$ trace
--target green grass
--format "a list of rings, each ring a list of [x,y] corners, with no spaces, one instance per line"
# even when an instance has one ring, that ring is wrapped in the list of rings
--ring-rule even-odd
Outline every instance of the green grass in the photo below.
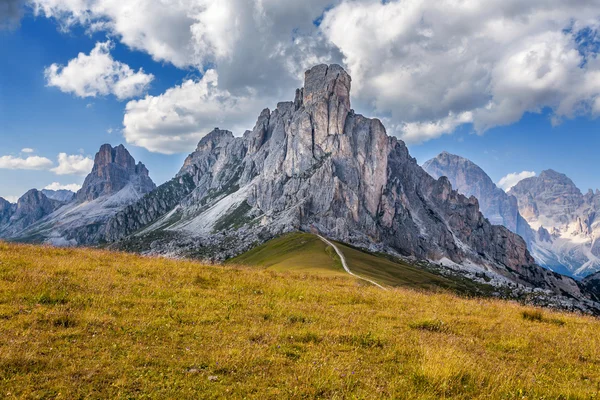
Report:
[[[370,399],[597,399],[600,395],[600,321],[591,317],[525,307],[513,302],[480,298],[470,299],[447,293],[435,293],[403,288],[391,288],[385,291],[342,274],[273,271],[254,267],[208,266],[196,262],[143,257],[107,251],[7,244],[0,242],[0,398],[15,399],[141,398],[148,399]]]
[[[228,261],[228,265],[257,266],[276,271],[285,271],[308,272],[329,275],[346,275],[341,263],[334,249],[323,242],[315,235],[304,233],[291,233],[274,239],[243,254]]]
[[[462,278],[443,276],[423,267],[412,265],[388,256],[370,253],[336,241],[337,246],[344,255],[351,271],[358,275],[372,280],[383,285],[428,290],[448,290],[456,293],[469,294],[486,294],[493,290],[487,285],[481,285]],[[314,234],[296,232],[281,236],[228,261],[229,265],[239,265],[261,267],[278,271],[301,271],[325,274],[346,274],[334,249],[323,242]]]

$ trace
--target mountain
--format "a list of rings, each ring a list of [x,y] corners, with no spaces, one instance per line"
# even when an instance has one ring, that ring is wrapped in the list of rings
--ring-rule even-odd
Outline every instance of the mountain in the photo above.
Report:
[[[590,275],[583,279],[582,283],[586,291],[590,293],[594,294],[593,299],[600,302],[600,271]]]
[[[67,203],[71,201],[75,195],[75,193],[69,190],[51,190],[45,189],[41,191],[45,196],[52,200],[55,200],[60,202]]]
[[[600,221],[596,216],[600,210],[600,192],[589,191],[585,196],[567,176],[552,170],[543,171],[539,176],[522,180],[507,193],[497,187],[485,172],[473,162],[462,157],[444,152],[423,164],[423,168],[436,179],[446,175],[456,190],[465,195],[478,197],[482,213],[494,224],[503,225],[524,238],[530,251],[537,263],[558,273],[581,278],[600,269],[600,241],[595,240],[600,236]]]
[[[57,245],[82,245],[97,244],[103,241],[106,224],[114,215],[125,207],[135,202],[156,188],[149,176],[147,168],[141,163],[137,163],[122,144],[114,148],[107,144],[102,146],[96,155],[92,171],[86,178],[82,187],[68,203],[48,199],[42,192],[30,191],[39,195],[39,208],[44,211],[36,212],[32,206],[22,212],[26,221],[31,223],[21,226],[15,226],[15,219],[19,212],[21,200],[17,206],[17,210],[10,223],[7,233],[0,232],[0,236],[20,241],[49,243]]]
[[[474,196],[479,200],[480,210],[493,225],[502,225],[526,239],[530,234],[531,229],[519,212],[517,197],[508,195],[501,189],[497,187],[491,179],[479,166],[467,159],[444,151],[436,157],[423,164],[423,169],[436,179],[446,176],[450,181],[454,189],[466,196]]]
[[[0,201],[0,237],[11,237],[15,236],[33,224],[51,213],[61,205],[59,203],[46,197],[42,192],[35,189],[32,189],[19,198],[16,205],[12,205],[4,200]]]
[[[387,135],[381,122],[355,113],[350,106],[351,78],[339,65],[319,65],[306,72],[304,88],[297,90],[294,101],[282,102],[272,111],[266,109],[261,113],[253,130],[237,138],[229,131],[216,129],[203,138],[175,178],[116,214],[107,224],[105,237],[115,248],[173,256],[190,256],[219,260],[234,256],[283,233],[295,231],[312,231],[352,245],[409,259],[429,259],[463,271],[473,278],[478,274],[495,281],[541,288],[580,299],[586,296],[575,281],[539,267],[529,253],[524,240],[504,227],[491,224],[480,212],[478,200],[472,196],[468,198],[454,190],[446,177],[435,179],[419,166],[402,141]]]
[[[546,170],[536,177],[528,178],[521,181],[510,190],[509,194],[515,196],[518,201],[520,212],[530,225],[540,233],[539,247],[549,256],[549,262],[557,262],[563,265],[574,277],[583,277],[600,270],[600,197],[600,192],[590,190],[584,195],[566,175],[552,170]],[[541,259],[543,264],[546,260]]]
[[[2,229],[2,227],[9,223],[10,219],[16,210],[16,204],[13,204],[9,202],[3,198],[0,197],[0,232]]]

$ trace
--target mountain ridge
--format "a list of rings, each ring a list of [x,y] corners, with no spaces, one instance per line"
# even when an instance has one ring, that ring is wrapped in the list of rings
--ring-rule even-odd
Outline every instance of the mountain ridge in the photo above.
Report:
[[[503,227],[491,225],[479,211],[478,199],[468,198],[453,190],[448,178],[434,179],[417,164],[402,141],[387,135],[381,121],[355,114],[350,105],[351,77],[339,66],[319,65],[305,73],[305,86],[297,90],[293,101],[278,103],[276,110],[264,109],[252,130],[239,137],[217,128],[202,139],[174,180],[162,188],[167,191],[181,186],[181,179],[191,179],[195,186],[189,193],[184,189],[166,206],[152,193],[119,213],[109,222],[106,239],[116,248],[131,249],[144,253],[221,260],[237,255],[260,243],[287,232],[313,230],[327,237],[371,250],[384,252],[411,259],[429,259],[445,263],[450,267],[488,273],[500,280],[504,279],[528,286],[535,286],[581,298],[581,289],[576,282],[545,270],[535,264],[522,238]]]

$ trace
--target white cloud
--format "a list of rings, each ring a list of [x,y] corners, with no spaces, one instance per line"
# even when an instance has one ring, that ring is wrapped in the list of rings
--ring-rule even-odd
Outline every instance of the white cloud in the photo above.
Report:
[[[518,173],[510,173],[499,180],[497,186],[506,191],[508,191],[519,182],[524,179],[536,176],[536,173],[532,171],[523,171]]]
[[[599,24],[600,2],[589,0],[567,2],[560,0],[478,0],[466,1],[444,0],[366,1],[343,2],[327,12],[322,24],[323,34],[340,49],[353,79],[356,100],[362,105],[371,106],[379,113],[386,115],[401,128],[399,135],[411,142],[420,142],[454,131],[458,125],[455,117],[469,113],[473,117],[462,122],[473,123],[478,134],[493,127],[517,122],[525,112],[538,112],[548,106],[556,116],[569,118],[582,113],[589,113],[600,97],[600,63],[593,51],[579,46],[578,38],[585,28],[591,28],[593,35]]]
[[[25,0],[0,0],[0,29],[10,29],[18,27],[23,11]]]
[[[73,192],[77,192],[82,186],[78,184],[61,184],[58,182],[54,182],[49,185],[48,185],[43,189],[56,191],[61,190],[68,190]]]
[[[80,52],[76,59],[70,60],[66,66],[54,64],[45,69],[45,75],[48,86],[58,87],[61,91],[74,94],[81,98],[89,97],[104,96],[112,94],[121,100],[142,95],[147,89],[150,83],[154,78],[152,74],[145,74],[141,68],[137,73],[127,65],[113,59],[109,52],[113,44],[108,41],[103,43],[98,42],[89,55]]]
[[[357,111],[387,119],[390,131],[414,144],[453,132],[460,125],[471,124],[479,135],[492,127],[513,123],[525,113],[551,109],[553,123],[583,114],[595,117],[600,115],[600,63],[594,46],[580,46],[582,31],[598,40],[600,4],[597,0],[468,0],[404,0],[400,1],[362,0],[180,0],[176,1],[118,0],[32,0],[35,13],[56,19],[64,30],[77,24],[92,32],[102,31],[131,48],[149,53],[156,61],[168,62],[180,68],[194,67],[201,73],[212,68],[219,75],[218,90],[227,94],[222,106],[234,99],[254,100],[258,106],[248,108],[244,116],[237,112],[221,127],[232,129],[242,121],[256,118],[255,109],[291,98],[306,68],[320,62],[343,62],[353,77],[353,104]],[[167,145],[167,152],[188,151],[197,133],[188,127],[192,120],[201,127],[213,125],[215,119],[197,112],[184,116],[180,123],[155,121],[156,127],[137,119],[129,111],[124,133],[131,142],[155,151]],[[188,81],[156,97],[148,97],[133,105],[141,107],[139,115],[155,101],[164,109],[175,109],[165,105],[188,85],[202,85],[196,81]],[[170,135],[164,127],[174,125],[180,130]],[[325,13],[320,28],[312,23]],[[79,93],[87,93],[84,86],[78,85]]]
[[[198,133],[209,125],[211,131],[217,119],[222,128],[235,131],[240,120],[251,121],[244,129],[251,129],[261,109],[286,99],[292,100],[295,87],[300,87],[305,69],[319,62],[341,61],[341,54],[321,36],[313,21],[321,16],[325,8],[338,0],[305,0],[301,1],[279,0],[182,0],[174,1],[118,0],[33,0],[35,14],[55,18],[65,30],[77,24],[94,31],[102,30],[131,48],[149,53],[156,61],[168,62],[180,68],[194,68],[202,75],[212,69],[218,71],[218,93],[226,93],[223,99],[217,94],[204,97],[197,102],[202,105],[209,100],[223,103],[209,107],[221,109],[214,117],[195,109],[193,117],[185,116],[177,126],[181,131],[170,133],[160,128],[169,125],[161,123],[156,128],[136,118],[132,113],[143,114],[138,108],[152,107],[151,101],[157,102],[156,107],[170,108],[166,105],[174,96],[193,95],[192,86],[202,89],[204,79],[187,81],[158,96],[128,105],[124,134],[130,142],[157,152],[166,145],[166,152],[180,151],[188,152],[197,144],[194,140],[207,132]],[[242,116],[240,111],[231,110],[232,122],[223,112],[233,99],[239,104],[252,100],[256,105],[245,109],[246,115]],[[191,132],[189,126],[191,118],[200,125]],[[140,127],[133,126],[134,122],[141,123]]]
[[[30,148],[24,148],[20,151],[23,153],[34,153],[35,151],[34,149]]]
[[[81,155],[68,155],[65,153],[60,153],[58,156],[58,166],[50,170],[58,175],[86,175],[91,172],[94,163],[92,159],[88,157]]]
[[[451,113],[448,117],[435,121],[402,123],[400,126],[392,125],[391,128],[391,132],[394,132],[402,136],[403,140],[410,143],[420,143],[437,138],[445,134],[451,134],[459,125],[473,122],[473,116],[471,112],[464,112],[458,115]]]
[[[53,164],[51,160],[47,158],[43,157],[35,156],[30,156],[26,158],[22,158],[9,155],[0,157],[0,169],[27,170],[44,170],[50,168]]]
[[[218,76],[215,70],[208,70],[201,80],[188,80],[158,96],[147,96],[143,99],[131,101],[126,106],[123,132],[127,142],[139,146],[144,147],[151,151],[169,154],[190,151],[202,137],[218,126],[239,133],[252,126],[260,111],[264,107],[264,103],[255,99],[259,95],[247,96],[236,96],[218,87]]]

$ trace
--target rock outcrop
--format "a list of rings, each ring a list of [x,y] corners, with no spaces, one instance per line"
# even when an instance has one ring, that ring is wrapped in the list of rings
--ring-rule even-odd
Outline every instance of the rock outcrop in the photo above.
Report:
[[[49,199],[40,191],[32,189],[19,198],[16,207],[8,206],[0,204],[0,208],[5,208],[10,211],[9,213],[10,217],[4,227],[0,231],[0,237],[5,237],[9,238],[14,237],[30,226],[53,212],[58,206],[58,204]],[[0,209],[0,214],[3,212]]]
[[[590,190],[584,195],[567,176],[552,170],[546,170],[536,177],[528,178],[521,181],[510,190],[509,194],[517,198],[520,211],[531,227],[537,231],[537,243],[539,247],[539,261],[543,264],[560,264],[565,269],[559,272],[581,278],[600,270],[600,205],[600,193]]]
[[[445,176],[449,179],[454,189],[466,196],[475,196],[479,201],[480,210],[493,225],[502,225],[526,239],[531,233],[531,229],[525,220],[520,216],[517,198],[509,195],[501,189],[497,187],[491,179],[481,168],[471,161],[465,158],[445,152],[423,164],[423,169],[436,179]]]
[[[0,233],[3,228],[9,223],[10,219],[16,210],[16,204],[13,204],[4,199],[0,197]]]
[[[600,272],[595,273],[587,277],[582,281],[583,285],[587,292],[592,294],[594,300],[600,302]]]
[[[568,294],[579,299],[583,296],[577,282],[536,266],[523,239],[504,227],[493,225],[482,215],[476,197],[467,197],[454,190],[447,178],[434,179],[419,166],[402,141],[387,135],[381,121],[354,113],[350,104],[351,77],[338,65],[319,65],[306,72],[304,88],[297,90],[294,101],[279,103],[274,111],[266,109],[261,113],[253,130],[237,138],[230,132],[216,129],[201,140],[196,151],[189,156],[177,178],[190,177],[195,186],[188,195],[184,189],[169,202],[156,208],[157,198],[147,207],[150,195],[119,213],[110,221],[106,239],[118,243],[118,247],[150,253],[221,259],[235,255],[274,236],[293,230],[317,231],[326,236],[362,247],[414,259],[429,259],[458,268],[492,274],[494,278]]]
[[[40,192],[34,191],[46,202],[40,202],[43,206],[43,213],[32,214],[32,210],[26,210],[23,215],[35,215],[36,220],[17,232],[7,236],[14,240],[49,243],[62,246],[71,245],[89,245],[103,243],[106,233],[106,225],[114,215],[156,188],[145,166],[141,163],[136,164],[134,159],[122,145],[114,148],[107,144],[102,146],[96,155],[92,171],[86,178],[82,187],[68,204],[58,200],[50,200]],[[10,226],[14,229],[15,223],[11,220]],[[16,213],[12,218],[19,214],[19,204]]]
[[[51,190],[45,189],[41,191],[47,197],[52,200],[54,200],[63,203],[67,203],[71,201],[72,201],[75,196],[75,193],[69,190]]]
[[[81,189],[77,192],[76,197],[79,202],[92,201],[103,196],[110,196],[116,194],[128,185],[134,185],[137,192],[146,193],[152,191],[156,186],[149,177],[149,173],[147,169],[141,162],[136,165],[135,160],[125,148],[122,144],[114,148],[108,144],[104,144],[96,155],[93,168],[90,174],[87,176]]]

